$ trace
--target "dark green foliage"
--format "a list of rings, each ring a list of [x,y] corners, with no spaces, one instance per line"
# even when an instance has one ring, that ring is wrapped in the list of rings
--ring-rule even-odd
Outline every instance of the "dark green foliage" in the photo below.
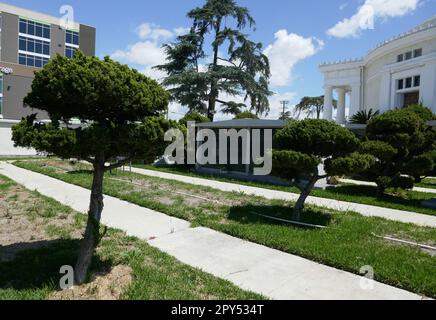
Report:
[[[94,173],[87,227],[80,251],[78,261],[74,269],[76,282],[80,284],[85,281],[94,250],[101,238],[99,233],[101,216],[103,209],[103,189],[104,173],[136,159],[151,161],[163,154],[166,144],[164,140],[165,132],[178,124],[166,120],[161,116],[167,108],[169,95],[158,83],[146,77],[137,71],[106,58],[102,61],[95,57],[89,57],[78,51],[73,59],[68,59],[59,55],[54,58],[41,70],[36,72],[31,91],[24,100],[25,104],[34,109],[47,111],[51,120],[50,124],[39,123],[35,121],[36,115],[29,117],[13,128],[13,139],[17,147],[28,147],[64,158],[76,158],[85,160],[93,164]],[[81,125],[76,128],[72,127],[72,120],[79,121]],[[112,165],[105,164],[112,161]]]
[[[185,127],[187,127],[187,123],[189,122],[204,123],[210,122],[210,120],[208,118],[201,114],[197,112],[191,112],[187,114],[183,117],[183,118],[179,120],[179,124]]]
[[[375,161],[374,157],[370,155],[366,154],[361,154],[356,152],[348,156],[331,159],[327,159],[325,162],[325,171],[331,176],[338,176],[347,175],[351,173],[359,172],[359,171],[368,169]]]
[[[375,118],[368,124],[367,131],[367,135],[370,140],[376,140],[386,142],[398,150],[398,156],[407,155],[414,150],[421,148],[425,141],[425,134],[426,124],[419,116],[412,112],[409,112],[405,109],[404,109],[387,112],[380,116]]]
[[[429,121],[436,120],[436,116],[430,109],[426,107],[421,104],[416,104],[418,105],[410,105],[405,108],[405,110],[412,112],[416,114],[422,119],[425,121]]]
[[[255,114],[252,113],[248,111],[244,112],[242,112],[236,115],[234,119],[259,119],[259,117]]]
[[[374,118],[380,115],[380,111],[375,111],[372,109],[368,109],[370,110],[363,110],[358,112],[350,119],[350,123],[353,124],[367,124]]]
[[[408,189],[413,188],[414,179],[418,180],[429,172],[435,167],[431,157],[424,156],[425,153],[434,149],[432,138],[434,131],[427,126],[426,121],[429,117],[428,112],[421,106],[413,106],[404,109],[400,109],[388,112],[372,119],[367,126],[367,136],[369,141],[362,144],[361,152],[372,155],[377,158],[377,162],[370,168],[364,172],[364,176],[371,179],[377,183],[379,188],[379,196],[383,195],[386,188],[397,188]]]
[[[321,120],[308,119],[303,121],[290,121],[285,128],[277,132],[274,143],[275,145],[275,151],[273,151],[273,174],[282,178],[293,181],[296,186],[301,190],[301,195],[294,208],[294,219],[299,220],[306,198],[308,197],[318,180],[334,175],[351,174],[364,170],[370,167],[375,161],[371,155],[364,155],[356,153],[360,147],[360,142],[352,132],[332,122]],[[324,158],[326,158],[325,166],[326,175],[320,175],[318,168]]]
[[[175,43],[166,45],[165,47],[168,63],[155,67],[169,74],[163,83],[170,90],[172,99],[189,108],[190,111],[196,111],[206,115],[212,122],[217,111],[217,102],[225,107],[223,111],[230,112],[229,106],[234,112],[236,103],[232,101],[223,101],[220,96],[244,96],[249,108],[259,114],[268,113],[269,109],[268,97],[272,94],[268,89],[270,73],[269,59],[263,54],[263,47],[261,43],[257,43],[249,40],[243,30],[254,28],[254,21],[247,8],[238,6],[234,0],[207,0],[204,6],[196,8],[189,12],[188,16],[192,21],[192,26],[188,34],[180,36]],[[201,68],[210,50],[212,54],[212,62]],[[211,42],[207,43],[210,38]]]
[[[380,159],[384,161],[391,161],[393,158],[397,153],[397,149],[396,149],[389,144],[381,141],[366,141],[364,142],[363,142],[360,148],[361,153],[368,154],[370,154],[374,156],[378,159]]]
[[[275,144],[278,150],[292,150],[308,154],[312,154],[319,157],[328,157],[332,156],[336,157],[356,151],[360,143],[357,137],[349,130],[326,120],[309,119],[302,121],[294,121],[276,134],[275,139]]]
[[[224,108],[220,111],[224,114],[227,114],[236,116],[241,113],[242,113],[245,108],[246,108],[245,104],[241,103],[238,103],[231,101],[222,105]]]
[[[107,58],[103,61],[93,57],[87,57],[78,51],[73,60],[58,56],[50,61],[41,71],[37,72],[32,86],[32,90],[25,99],[25,103],[34,109],[48,111],[52,122],[48,124],[37,123],[33,115],[13,128],[13,136],[16,146],[34,148],[39,151],[45,152],[65,158],[77,157],[83,159],[93,158],[98,153],[103,153],[105,162],[121,157],[128,158],[148,158],[160,155],[163,150],[163,138],[165,131],[177,124],[167,121],[160,116],[166,109],[168,102],[168,95],[157,83],[138,72]],[[70,124],[73,119],[79,120],[82,125],[74,129]]]
[[[131,70],[128,66],[117,63],[106,57],[103,61],[95,57],[88,57],[78,51],[73,60],[59,55],[37,73],[32,84],[32,90],[24,100],[25,104],[35,109],[48,111],[51,120],[63,120],[67,122],[74,118],[84,121],[93,121],[118,123],[128,121],[139,121],[148,116],[158,116],[167,109],[169,95],[157,83],[135,70]]]
[[[313,172],[317,167],[321,161],[319,157],[298,152],[290,150],[286,150],[282,151],[273,151],[273,174],[288,179],[298,178],[301,174]]]
[[[436,149],[434,150],[433,150],[424,154],[424,156],[428,158],[432,163],[433,165],[433,169],[426,173],[427,176],[432,176],[432,177],[436,176]],[[419,179],[421,180],[423,179]],[[420,182],[422,181],[418,181]]]
[[[58,127],[52,124],[33,124],[32,117],[30,117],[13,128],[13,139],[17,146],[26,147],[32,147],[38,151],[58,156],[65,159],[72,158],[86,159],[94,157],[97,152],[103,152],[105,156],[105,161],[115,161],[117,157],[140,160],[144,160],[148,163],[152,162],[158,156],[163,154],[165,150],[164,135],[167,130],[177,127],[177,123],[172,121],[168,121],[161,117],[152,117],[144,119],[142,123],[133,123],[122,126],[118,126],[112,125],[108,127],[101,127],[96,123],[80,128],[74,129]]]

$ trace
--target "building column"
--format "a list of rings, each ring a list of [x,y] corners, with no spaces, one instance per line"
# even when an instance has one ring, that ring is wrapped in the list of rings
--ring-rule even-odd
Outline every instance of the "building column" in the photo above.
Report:
[[[436,63],[432,63],[428,62],[423,69],[420,75],[421,77],[421,83],[419,88],[420,92],[420,97],[421,101],[425,106],[429,108],[436,114],[436,94],[435,90],[436,82]]]
[[[350,118],[360,111],[362,109],[361,102],[360,84],[357,84],[352,86],[352,90],[350,96],[350,105],[349,116]]]
[[[325,87],[324,104],[324,119],[331,121],[333,120],[333,87],[331,86],[327,86]]]
[[[338,124],[345,124],[346,120],[346,103],[345,105],[346,97],[346,93],[345,89],[341,88],[337,88],[336,90],[338,95],[337,117],[337,120],[336,120]]]

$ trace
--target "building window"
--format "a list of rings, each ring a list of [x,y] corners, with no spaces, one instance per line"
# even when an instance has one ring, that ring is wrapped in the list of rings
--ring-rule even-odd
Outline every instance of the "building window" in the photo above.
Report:
[[[398,81],[398,90],[400,90],[404,89],[404,81],[405,80],[401,79],[399,80]]]
[[[19,32],[20,34],[32,36],[46,39],[50,39],[51,37],[51,27],[50,25],[32,21],[20,18],[19,23]]]
[[[397,63],[402,62],[407,60],[411,60],[412,58],[416,58],[421,57],[423,53],[422,48],[418,48],[420,49],[415,49],[415,50],[404,53],[397,56]]]
[[[405,81],[406,85],[405,86],[406,90],[407,88],[411,88],[412,86],[412,77],[408,77],[410,78],[406,78]]]
[[[19,64],[28,66],[32,67],[41,68],[46,65],[49,62],[49,58],[43,58],[45,57],[31,55],[23,54],[20,53],[19,56]]]
[[[19,45],[18,60],[19,64],[39,68],[43,67],[47,63],[50,58],[51,32],[50,25],[32,21],[20,18],[19,23]]]
[[[73,58],[76,52],[79,47],[80,37],[78,32],[69,30],[66,30],[65,49],[65,56],[68,58]]]
[[[65,54],[67,58],[73,58],[77,49],[73,47],[66,46],[66,54]]]
[[[19,38],[19,51],[21,51],[29,53],[35,53],[44,55],[49,56],[50,54],[50,42],[28,38],[21,36]]]
[[[66,44],[75,45],[75,46],[79,46],[79,33],[75,31],[66,30]]]
[[[414,79],[414,87],[419,87],[420,85],[420,80],[421,80],[420,76],[415,76]]]

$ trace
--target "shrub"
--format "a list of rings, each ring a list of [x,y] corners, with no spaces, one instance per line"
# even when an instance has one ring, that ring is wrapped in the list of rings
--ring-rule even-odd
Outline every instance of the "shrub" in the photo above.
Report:
[[[408,108],[391,111],[372,119],[367,126],[367,138],[370,140],[365,142],[361,145],[360,152],[374,156],[377,160],[370,168],[362,174],[368,178],[376,182],[378,186],[378,195],[382,196],[387,188],[399,188],[406,189],[413,188],[414,177],[420,176],[433,169],[433,163],[429,158],[424,156],[424,151],[426,150],[428,142],[427,132],[428,128],[420,110],[422,111],[421,107],[414,107],[414,111]]]
[[[360,146],[360,142],[352,132],[332,122],[321,120],[308,119],[301,121],[292,121],[288,123],[286,127],[276,133],[274,144],[276,149],[273,152],[273,174],[290,181],[301,190],[301,194],[294,208],[293,217],[294,220],[300,220],[301,213],[304,208],[305,201],[310,194],[318,180],[338,175],[346,175],[356,173],[369,168],[375,160],[372,156],[358,153],[357,152]],[[325,170],[328,174],[322,175],[319,174],[319,166],[323,163],[323,159],[329,159],[325,161]]]
[[[360,111],[353,116],[352,117],[350,120],[350,123],[355,124],[368,124],[369,122],[370,121],[377,116],[380,115],[380,111],[375,111],[372,109]]]

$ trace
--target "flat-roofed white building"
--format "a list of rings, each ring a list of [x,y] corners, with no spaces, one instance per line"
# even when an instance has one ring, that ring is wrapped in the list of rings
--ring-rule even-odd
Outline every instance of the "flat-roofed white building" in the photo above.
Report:
[[[336,90],[338,103],[336,122],[340,124],[345,124],[349,118],[361,110],[379,110],[383,112],[413,104],[421,103],[430,108],[436,113],[436,16],[411,30],[379,44],[364,57],[360,59],[320,64],[320,71],[325,75],[325,104],[324,119],[333,120],[333,95]],[[349,105],[348,114],[346,111]]]

